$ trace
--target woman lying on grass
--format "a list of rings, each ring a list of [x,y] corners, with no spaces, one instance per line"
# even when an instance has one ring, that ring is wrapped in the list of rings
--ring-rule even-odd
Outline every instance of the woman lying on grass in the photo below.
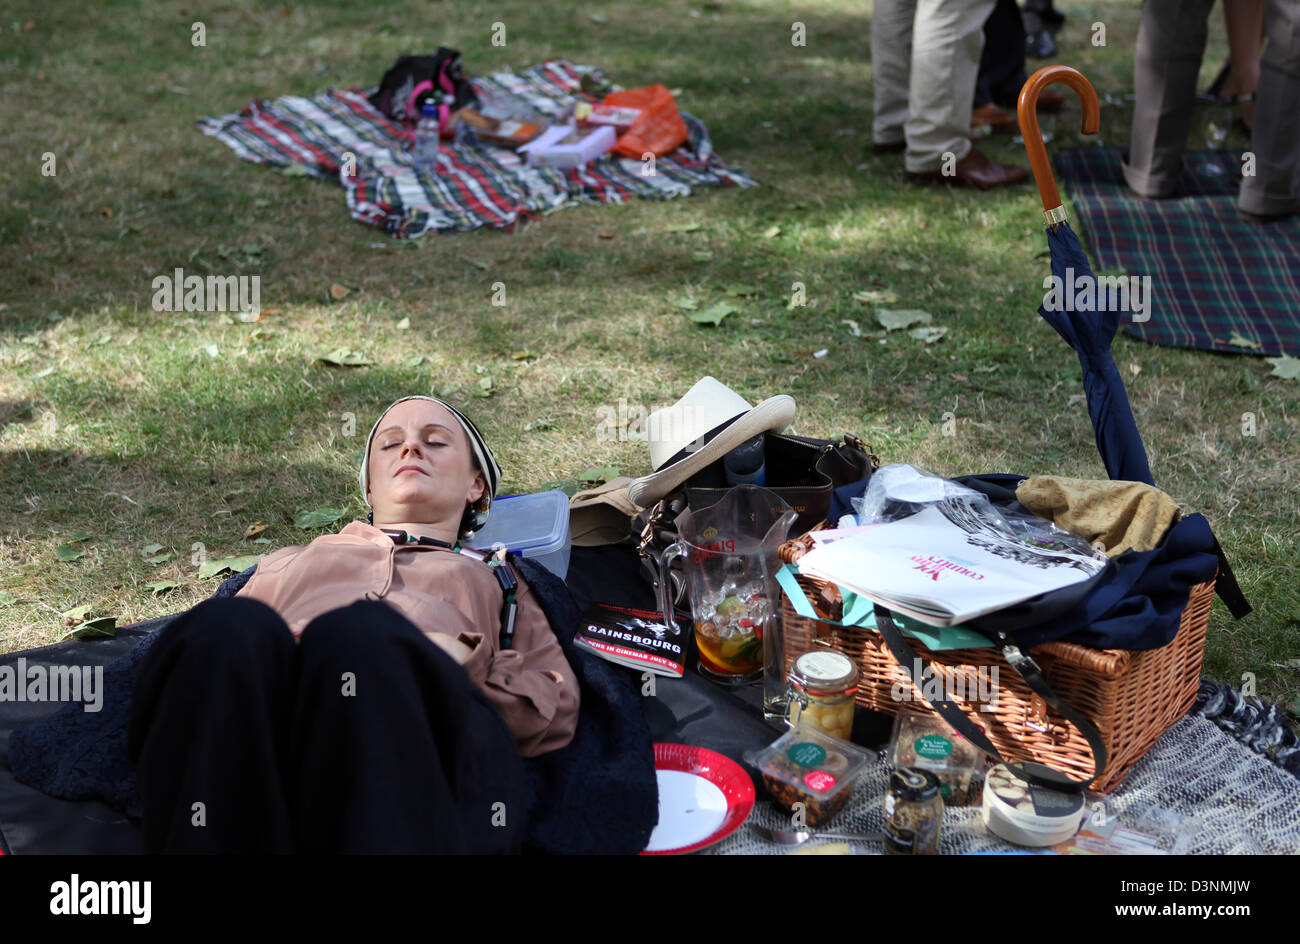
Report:
[[[485,522],[501,471],[474,424],[451,406],[429,397],[406,397],[390,406],[372,428],[359,476],[372,523],[354,521],[336,533],[266,555],[235,598],[204,601],[166,627],[148,654],[133,691],[128,750],[137,770],[144,852],[495,852],[519,849],[525,805],[523,758],[565,747],[574,736],[579,706],[577,681],[537,601],[509,564],[460,547],[459,540]]]

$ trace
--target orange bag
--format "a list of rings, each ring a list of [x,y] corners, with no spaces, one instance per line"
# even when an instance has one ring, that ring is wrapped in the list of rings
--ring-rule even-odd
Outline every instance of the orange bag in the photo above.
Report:
[[[647,151],[660,157],[673,151],[687,140],[688,134],[686,126],[680,115],[671,92],[662,84],[612,93],[606,96],[601,104],[640,109],[642,113],[635,123],[617,140],[613,152],[639,160]]]

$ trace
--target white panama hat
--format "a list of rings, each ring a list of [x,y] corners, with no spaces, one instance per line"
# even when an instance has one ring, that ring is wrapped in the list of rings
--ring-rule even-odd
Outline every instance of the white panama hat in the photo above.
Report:
[[[706,376],[696,383],[683,397],[670,407],[651,413],[647,421],[647,434],[653,473],[635,480],[628,487],[629,498],[640,507],[649,507],[692,476],[746,441],[761,433],[780,431],[792,422],[796,413],[796,401],[788,395],[778,395],[753,406],[742,396],[711,376]]]

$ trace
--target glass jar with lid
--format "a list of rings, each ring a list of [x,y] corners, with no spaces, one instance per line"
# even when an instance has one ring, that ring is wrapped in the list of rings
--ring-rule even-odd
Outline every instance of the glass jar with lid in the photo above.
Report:
[[[930,771],[912,767],[903,767],[891,773],[884,801],[885,822],[884,837],[885,851],[890,854],[937,854],[944,808],[938,778]]]
[[[857,666],[849,656],[837,649],[818,649],[803,654],[794,660],[789,676],[789,721],[791,725],[810,724],[845,741],[851,740],[856,692],[859,674]]]

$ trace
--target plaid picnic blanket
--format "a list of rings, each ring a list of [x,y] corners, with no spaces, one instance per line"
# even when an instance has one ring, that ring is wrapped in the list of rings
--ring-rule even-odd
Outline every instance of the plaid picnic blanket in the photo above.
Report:
[[[630,198],[663,199],[687,195],[704,186],[756,186],[756,180],[726,164],[713,152],[706,127],[697,119],[683,112],[689,135],[686,145],[655,161],[652,174],[645,174],[642,162],[607,153],[584,167],[561,170],[530,166],[510,148],[442,141],[434,174],[415,166],[412,157],[413,131],[386,118],[366,100],[373,89],[329,89],[311,97],[290,96],[254,102],[238,113],[200,119],[197,128],[226,144],[243,158],[337,181],[344,187],[350,216],[398,237],[415,238],[433,231],[465,231],[484,226],[509,227],[522,215],[531,216],[582,203],[621,203]],[[558,116],[575,97],[589,98],[579,88],[584,75],[599,88],[609,82],[598,68],[550,60],[520,73],[504,72],[470,80],[477,89],[519,99],[546,117]]]
[[[1131,193],[1122,177],[1120,149],[1093,146],[1064,150],[1053,160],[1073,206],[1097,269],[1151,277],[1153,300],[1149,321],[1122,323],[1127,332],[1155,344],[1229,352],[1300,356],[1300,217],[1264,226],[1245,222],[1236,215],[1237,191],[1241,176],[1241,156],[1227,151],[1185,152],[1180,198],[1148,201]]]

